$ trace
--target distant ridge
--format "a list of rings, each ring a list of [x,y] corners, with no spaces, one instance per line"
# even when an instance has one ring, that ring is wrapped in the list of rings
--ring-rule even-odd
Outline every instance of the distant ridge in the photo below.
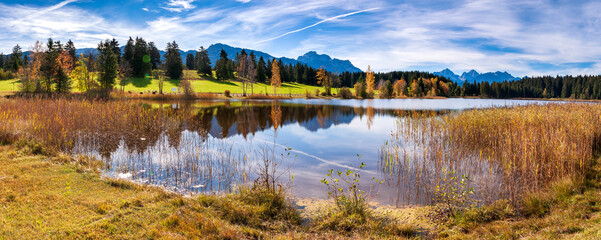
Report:
[[[506,72],[502,72],[500,71],[483,73],[481,74],[474,70],[470,70],[469,72],[464,72],[460,76],[451,71],[451,70],[447,68],[439,72],[432,72],[436,75],[445,77],[453,81],[460,83],[467,81],[470,82],[494,82],[513,81],[521,79],[513,76]]]

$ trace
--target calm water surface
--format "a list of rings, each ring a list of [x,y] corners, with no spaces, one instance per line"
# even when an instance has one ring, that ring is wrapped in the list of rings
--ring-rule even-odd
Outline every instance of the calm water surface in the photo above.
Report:
[[[279,180],[289,186],[292,194],[297,197],[327,197],[327,188],[321,182],[328,169],[343,170],[356,167],[361,161],[367,165],[362,171],[362,185],[369,186],[371,177],[387,180],[385,184],[378,186],[374,191],[374,201],[395,206],[427,203],[430,198],[425,192],[407,190],[407,183],[401,184],[402,179],[395,178],[382,169],[379,159],[380,148],[391,138],[391,133],[403,124],[402,119],[414,112],[428,113],[432,116],[470,109],[532,104],[544,104],[549,102],[520,100],[463,99],[317,100],[295,99],[279,101],[205,101],[183,102],[145,102],[152,108],[171,108],[192,116],[181,129],[165,131],[157,136],[139,136],[135,140],[125,139],[111,146],[101,146],[94,142],[79,142],[75,148],[75,153],[91,154],[103,159],[107,166],[105,174],[112,177],[124,178],[143,183],[160,185],[177,192],[215,194],[234,191],[236,186],[250,182],[256,178],[263,159],[275,159],[279,162],[278,171]],[[494,176],[481,177],[487,181],[495,181]]]

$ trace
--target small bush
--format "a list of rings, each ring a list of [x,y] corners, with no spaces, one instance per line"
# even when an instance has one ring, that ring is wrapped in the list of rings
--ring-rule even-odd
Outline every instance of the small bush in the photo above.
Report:
[[[357,82],[354,86],[355,91],[355,95],[357,98],[361,98],[365,99],[369,97],[366,90],[366,86],[364,82]]]
[[[182,92],[185,98],[190,98],[188,99],[194,98],[194,92],[191,85],[190,81],[186,80],[181,80],[179,85],[182,89]]]
[[[549,194],[541,191],[530,193],[523,197],[522,202],[522,206],[520,211],[524,216],[529,217],[533,216],[537,217],[541,217],[549,213],[552,202]]]
[[[381,98],[389,98],[393,97],[393,88],[391,83],[388,79],[384,84],[384,85],[381,90],[380,97]]]
[[[464,228],[470,228],[474,227],[479,223],[486,223],[498,220],[506,219],[515,215],[515,211],[513,207],[508,200],[500,200],[491,204],[480,207],[468,209],[461,214],[456,216],[454,220],[458,225]]]
[[[224,92],[224,96],[230,98],[231,98],[231,95],[229,90],[225,90]]]
[[[352,93],[349,88],[345,87],[344,87],[340,89],[339,94],[342,99],[349,99],[353,98]]]
[[[315,89],[314,93],[315,91],[315,95],[316,97],[319,96],[320,92],[319,89]]]
[[[4,70],[0,68],[0,80],[7,80],[14,79],[16,77],[13,73],[8,71],[4,71]]]

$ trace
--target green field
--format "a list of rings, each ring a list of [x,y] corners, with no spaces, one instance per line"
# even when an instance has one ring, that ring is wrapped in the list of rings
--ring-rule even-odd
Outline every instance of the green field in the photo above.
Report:
[[[239,94],[243,93],[242,83],[237,81],[220,81],[210,77],[208,78],[203,78],[199,76],[193,71],[186,70],[185,72],[186,78],[190,79],[191,84],[195,92],[200,93],[222,93],[226,90],[228,90],[233,94]],[[122,86],[117,84],[115,88],[134,92],[159,91],[158,80],[147,77],[145,78],[133,78],[128,81]],[[305,94],[306,90],[313,94],[315,93],[315,89],[319,89],[320,93],[323,89],[322,87],[293,83],[283,83],[281,87],[277,89],[277,94]],[[8,80],[0,81],[0,92],[4,92],[19,91],[19,80],[13,79],[15,80]],[[266,92],[269,94],[273,94],[274,89],[268,84],[256,83],[252,85],[255,94],[263,94]],[[176,88],[179,84],[181,80],[164,80],[163,93],[172,93],[172,88]],[[338,89],[332,89],[332,93],[337,93]],[[252,90],[248,87],[248,94]],[[75,88],[73,91],[77,91]]]
[[[7,92],[14,91],[18,91],[20,87],[20,83],[19,80],[15,79],[11,79],[13,80],[4,80],[0,81],[0,92]],[[13,84],[14,82],[14,86]]]

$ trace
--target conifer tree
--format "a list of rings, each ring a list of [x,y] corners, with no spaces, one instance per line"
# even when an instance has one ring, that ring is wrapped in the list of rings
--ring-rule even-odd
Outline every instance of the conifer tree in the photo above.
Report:
[[[70,69],[74,69],[76,65],[77,59],[76,49],[74,44],[73,41],[69,40],[68,40],[67,44],[65,44],[64,50],[67,51],[73,61],[71,66],[69,66]]]
[[[150,62],[152,65],[152,69],[158,69],[161,62],[161,57],[160,52],[154,43],[155,42],[149,42],[148,45],[150,56]]]
[[[220,54],[220,58],[217,62],[215,66],[216,75],[218,80],[225,80],[230,79],[233,74],[233,67],[229,65],[234,65],[231,62],[228,58],[227,53],[222,49]]]
[[[10,70],[14,71],[12,72],[17,72],[22,65],[22,51],[21,47],[17,44],[13,49],[12,53],[10,57]]]
[[[265,62],[262,56],[261,56],[256,66],[256,77],[257,81],[261,83],[265,83],[266,79],[267,79],[266,72]]]
[[[199,50],[196,54],[196,66],[198,74],[204,74],[208,76],[212,76],[212,72],[211,63],[210,59],[208,55],[208,51],[201,46]]]
[[[186,57],[186,66],[188,69],[189,70],[196,70],[195,63],[195,59],[194,54],[190,53],[188,53]]]
[[[165,56],[165,64],[166,70],[165,74],[172,79],[180,79],[183,73],[183,62],[180,54],[180,50],[178,44],[174,41],[171,43],[167,43],[167,46]]]
[[[151,61],[150,57],[150,53],[146,41],[142,38],[137,37],[135,40],[133,56],[132,67],[134,76],[139,77],[143,77],[147,74],[149,74],[152,68],[152,64],[149,62]]]
[[[117,76],[118,66],[118,58],[115,53],[113,47],[115,43],[108,40],[99,44],[97,49],[99,53],[98,57],[98,61],[99,81],[101,88],[108,90],[113,88]]]

